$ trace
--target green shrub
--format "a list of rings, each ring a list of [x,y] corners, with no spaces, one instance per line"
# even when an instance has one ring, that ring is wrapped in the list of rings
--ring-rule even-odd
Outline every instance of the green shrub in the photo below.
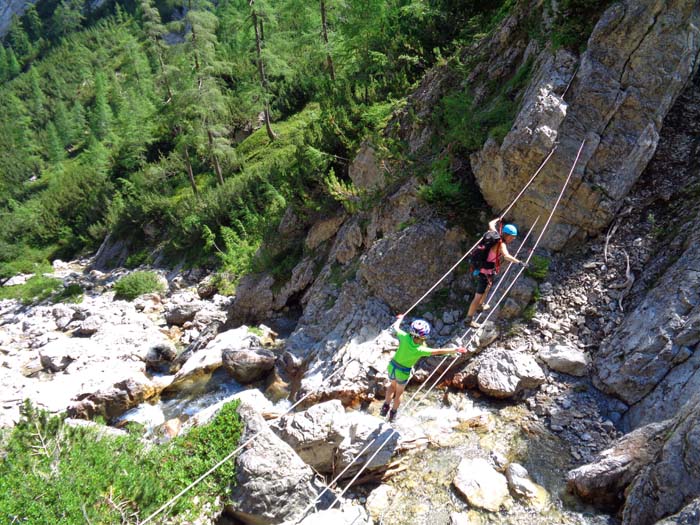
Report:
[[[149,515],[235,449],[239,441],[243,426],[237,413],[237,401],[225,405],[210,424],[197,428],[163,446],[145,446],[137,432],[120,438],[98,437],[95,429],[66,427],[60,416],[52,416],[27,404],[23,408],[20,422],[12,431],[3,448],[6,454],[0,462],[0,520],[4,523],[99,523],[107,525],[137,522]],[[213,504],[216,497],[225,497],[235,479],[235,461],[231,460],[183,496],[167,513],[193,517],[204,504]]]
[[[429,204],[453,206],[463,193],[461,182],[454,179],[449,167],[449,159],[443,159],[433,164],[433,177],[432,182],[428,185],[424,185],[419,188],[419,195]]]
[[[604,10],[611,4],[613,0],[561,0],[558,4],[557,11],[554,21],[552,35],[552,42],[555,49],[563,47],[579,52],[585,50],[587,41],[594,27]]]
[[[62,283],[60,279],[53,278],[42,275],[35,275],[28,280],[23,284],[11,286],[0,287],[0,299],[16,299],[25,304],[29,304],[39,302],[48,298],[61,287]]]
[[[145,271],[137,271],[123,277],[114,285],[115,295],[115,299],[124,299],[130,301],[143,294],[156,292],[160,293],[165,291],[165,287],[160,278],[155,272]]]
[[[56,303],[64,302],[65,303],[78,303],[82,302],[83,296],[83,290],[81,286],[76,283],[74,283],[64,287],[59,293],[52,297],[52,301]]]
[[[549,272],[549,268],[551,261],[550,259],[545,257],[534,255],[529,262],[528,267],[525,271],[526,275],[538,281],[544,280],[547,276]]]

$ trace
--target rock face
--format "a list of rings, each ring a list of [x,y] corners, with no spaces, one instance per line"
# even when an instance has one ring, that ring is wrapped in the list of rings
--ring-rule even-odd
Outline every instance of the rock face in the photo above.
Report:
[[[640,428],[620,439],[614,447],[601,453],[594,463],[580,467],[570,472],[568,478],[569,487],[585,499],[601,504],[614,504],[626,497],[622,511],[622,525],[652,525],[664,517],[682,510],[687,503],[700,495],[700,393],[696,393],[674,418],[661,423],[653,423]]]
[[[236,471],[237,483],[230,495],[233,504],[228,511],[245,524],[254,525],[269,525],[291,519],[299,515],[316,497],[323,490],[322,485],[316,482],[314,473],[291,448],[272,432],[259,414],[251,407],[242,402],[239,411],[246,424],[246,431],[240,440],[244,441],[254,434],[259,435],[236,459]],[[330,492],[323,495],[326,500],[330,498]]]
[[[461,256],[463,252],[459,242],[461,237],[455,232],[449,232],[438,222],[428,222],[412,226],[376,242],[361,259],[358,275],[372,292],[397,312],[405,310],[450,268]],[[441,239],[441,249],[437,252],[431,239]]]
[[[12,24],[12,16],[22,16],[28,5],[36,2],[36,0],[7,0],[0,4],[0,38],[4,37],[10,29],[10,25]]]
[[[674,515],[660,521],[655,524],[658,525],[693,525],[700,522],[700,498],[694,500],[689,504],[684,507],[681,511]]]
[[[597,233],[608,224],[655,151],[663,118],[697,66],[700,11],[696,3],[689,1],[626,0],[615,4],[604,13],[592,33],[577,70],[575,57],[562,49],[553,55],[548,49],[534,59],[532,81],[524,96],[520,111],[512,128],[500,145],[491,138],[471,160],[473,171],[485,199],[495,209],[502,209],[537,168],[557,141],[558,149],[533,186],[533,190],[515,206],[512,213],[516,221],[529,224],[554,201],[582,140],[587,141],[569,192],[555,218],[555,225],[544,241],[551,247],[561,247],[572,235]],[[526,42],[514,42],[516,30],[511,35],[501,30],[488,46],[491,56],[511,58],[510,71],[523,67],[531,57],[525,50]],[[472,86],[478,100],[480,86]],[[561,96],[571,80],[565,99]],[[498,53],[504,46],[509,53]],[[523,20],[513,20],[515,27]]]
[[[691,500],[700,496],[700,393],[696,393],[673,419],[670,434],[666,436],[662,448],[654,459],[635,479],[628,489],[626,502],[623,511],[623,525],[651,525],[662,518],[679,511]]]
[[[700,343],[700,272],[695,270],[700,267],[700,231],[694,226],[686,242],[684,250],[644,299],[625,319],[613,336],[604,342],[594,359],[596,385],[603,390],[619,397],[629,404],[634,405],[626,415],[624,422],[629,429],[651,422],[663,420],[673,416],[694,393],[700,391],[700,354],[697,350]],[[700,224],[696,218],[695,225]]]
[[[465,459],[461,461],[455,478],[453,482],[459,493],[463,495],[470,505],[494,512],[498,511],[508,494],[508,486],[505,476],[499,473],[483,458]]]
[[[620,439],[613,447],[602,452],[593,463],[580,467],[569,472],[567,479],[568,487],[584,500],[592,502],[602,506],[613,506],[619,504],[624,497],[623,493],[626,488],[645,466],[653,460],[663,444],[663,438],[670,426],[669,422],[648,425],[629,434]]]

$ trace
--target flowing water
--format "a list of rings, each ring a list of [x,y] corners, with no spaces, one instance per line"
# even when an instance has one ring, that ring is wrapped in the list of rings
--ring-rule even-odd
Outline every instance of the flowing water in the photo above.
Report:
[[[538,421],[522,406],[482,400],[466,401],[474,411],[484,413],[477,428],[466,428],[455,425],[458,409],[442,406],[441,393],[429,397],[428,408],[423,408],[399,417],[395,425],[400,429],[402,425],[416,426],[416,419],[433,444],[426,449],[408,454],[403,458],[409,468],[387,481],[396,491],[387,510],[374,521],[383,525],[449,525],[451,512],[467,513],[465,524],[531,525],[612,525],[618,523],[614,518],[581,504],[566,492],[565,479],[568,470],[576,466],[568,445]],[[547,491],[536,503],[529,503],[509,495],[499,512],[488,512],[470,507],[452,485],[460,462],[464,458],[489,458],[491,453],[496,453],[511,462],[518,462],[527,469],[532,479]]]
[[[171,395],[165,395],[151,402],[144,403],[126,412],[118,418],[116,422],[132,421],[142,424],[146,429],[147,435],[152,434],[157,427],[170,419],[177,418],[183,421],[203,410],[242,391],[246,388],[233,380],[223,367],[210,374],[191,382],[184,388]]]

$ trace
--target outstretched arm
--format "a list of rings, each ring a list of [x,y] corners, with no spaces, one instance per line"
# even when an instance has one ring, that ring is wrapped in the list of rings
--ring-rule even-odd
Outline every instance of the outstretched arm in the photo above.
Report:
[[[396,321],[394,323],[391,328],[395,332],[399,329],[402,321],[403,321],[404,316],[403,314],[399,314],[395,317],[397,317]]]
[[[489,231],[498,232],[497,228],[498,224],[502,219],[502,217],[498,217],[490,221],[488,226],[489,230]]]
[[[503,241],[500,245],[500,248],[501,254],[505,260],[512,263],[524,265],[525,263],[522,261],[510,255],[506,245]]]
[[[431,354],[434,355],[457,354],[463,354],[467,352],[467,351],[464,347],[460,347],[458,348],[449,348],[437,349],[431,350]]]

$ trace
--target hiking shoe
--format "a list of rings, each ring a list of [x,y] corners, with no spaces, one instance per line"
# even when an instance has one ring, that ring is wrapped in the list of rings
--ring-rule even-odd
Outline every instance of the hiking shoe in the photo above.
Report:
[[[388,417],[389,422],[393,422],[395,419],[397,414],[397,410],[392,409],[389,413],[389,419]]]
[[[384,403],[381,408],[379,413],[381,417],[385,417],[389,411],[390,405],[386,403]]]
[[[483,304],[480,306],[480,310],[483,312],[485,312],[491,309],[491,306],[488,304]]]
[[[471,322],[470,320],[469,326],[472,328],[477,329],[481,328],[481,324],[474,320],[472,320]]]

